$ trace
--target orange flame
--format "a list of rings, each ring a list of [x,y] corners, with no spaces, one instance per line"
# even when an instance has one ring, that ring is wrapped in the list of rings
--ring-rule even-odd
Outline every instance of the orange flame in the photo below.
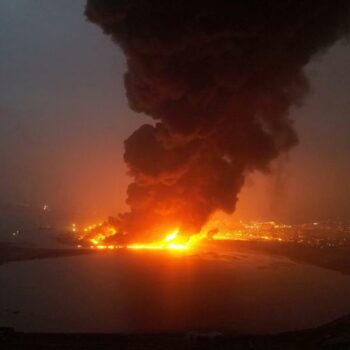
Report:
[[[189,248],[188,242],[184,242],[180,239],[178,235],[179,233],[179,229],[175,229],[175,230],[168,234],[162,241],[158,242],[142,244],[135,244],[127,245],[128,250],[129,249],[139,249],[160,250],[185,250]]]
[[[82,243],[77,246],[82,247],[85,242],[91,249],[108,250],[120,249],[141,250],[186,251],[195,247],[204,239],[216,241],[257,240],[284,242],[286,238],[283,230],[289,229],[289,226],[272,222],[243,222],[231,226],[223,223],[223,220],[211,220],[199,233],[191,235],[181,234],[179,228],[174,229],[166,234],[162,240],[148,243],[138,242],[127,244],[113,244],[114,236],[120,234],[115,226],[106,222],[87,226],[79,231],[76,224],[72,224],[71,230]]]
[[[190,237],[181,236],[178,228],[167,234],[163,240],[157,242],[145,243],[136,243],[124,245],[105,244],[106,239],[117,234],[117,230],[109,224],[99,224],[95,225],[90,225],[83,229],[83,231],[78,238],[81,241],[85,241],[90,243],[90,248],[101,250],[111,250],[124,248],[132,250],[161,250],[184,251],[194,246],[195,243],[204,238],[203,234],[197,234]]]

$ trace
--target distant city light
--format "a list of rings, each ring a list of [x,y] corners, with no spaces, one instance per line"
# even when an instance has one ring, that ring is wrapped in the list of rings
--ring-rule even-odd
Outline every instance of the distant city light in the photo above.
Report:
[[[12,231],[12,236],[16,237],[17,236],[20,234],[20,230],[19,229],[17,230],[13,232]]]

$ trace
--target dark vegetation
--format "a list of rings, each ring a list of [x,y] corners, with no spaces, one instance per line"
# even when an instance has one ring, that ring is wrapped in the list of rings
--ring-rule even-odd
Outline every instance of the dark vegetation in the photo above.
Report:
[[[25,333],[19,333],[9,329],[0,329],[0,349],[19,350],[24,349],[28,350],[59,349],[142,349],[148,350],[155,349],[213,349],[217,350],[236,349],[296,349],[300,350],[307,349],[350,349],[350,317],[349,315],[325,325],[317,328],[294,332],[289,332],[272,335],[241,335],[216,333],[212,338],[209,333],[198,333],[192,332],[188,333],[138,334],[93,334]]]

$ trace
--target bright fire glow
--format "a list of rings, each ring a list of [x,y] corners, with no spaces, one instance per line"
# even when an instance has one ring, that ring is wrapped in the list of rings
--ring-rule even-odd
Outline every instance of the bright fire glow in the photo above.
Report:
[[[175,231],[167,235],[165,239],[163,240],[166,242],[170,242],[174,240],[177,236],[179,231],[177,228]]]
[[[187,243],[190,241],[183,241],[179,236],[179,229],[177,229],[166,235],[165,239],[159,242],[142,244],[135,244],[127,245],[128,250],[129,249],[133,249],[137,250],[139,249],[158,250],[185,250],[189,248],[189,244]]]
[[[165,250],[182,251],[187,250],[192,248],[201,240],[206,237],[206,234],[195,234],[189,237],[181,237],[179,234],[179,229],[177,229],[167,235],[162,241],[153,243],[139,244],[135,244],[127,245],[126,248],[131,249],[140,250],[144,249],[145,250]]]
[[[106,239],[117,234],[116,229],[110,225],[101,223],[96,225],[90,225],[83,229],[83,231],[79,237],[79,240],[89,242],[91,249],[106,250],[122,249],[139,250],[160,250],[183,251],[187,250],[204,237],[202,234],[198,234],[188,237],[180,235],[180,230],[177,228],[167,234],[163,240],[157,242],[143,243],[137,243],[122,245],[109,244],[105,243]]]
[[[78,229],[78,225],[74,224],[71,225],[71,232],[76,235],[79,242],[78,248],[89,247],[92,249],[105,250],[125,249],[136,250],[152,250],[175,251],[185,251],[197,247],[201,241],[205,240],[210,241],[232,241],[253,240],[282,242],[287,240],[286,232],[292,227],[290,226],[273,222],[250,222],[246,223],[242,222],[231,227],[223,223],[222,220],[213,220],[205,227],[203,227],[200,233],[189,235],[181,233],[179,228],[174,229],[165,234],[162,240],[147,243],[141,242],[136,242],[128,244],[114,243],[118,241],[118,235],[121,235],[117,228],[108,222],[90,225],[82,229]]]

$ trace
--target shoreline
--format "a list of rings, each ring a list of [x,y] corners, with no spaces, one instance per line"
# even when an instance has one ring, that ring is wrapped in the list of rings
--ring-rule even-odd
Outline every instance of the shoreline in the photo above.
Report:
[[[263,253],[287,258],[295,262],[307,264],[341,273],[345,275],[350,275],[350,247],[321,249],[290,242],[273,242],[251,241],[235,241],[225,245],[226,249],[230,247],[238,249],[247,250],[259,253]]]
[[[324,249],[313,248],[292,243],[268,242],[254,241],[234,241],[230,242],[226,241],[225,243],[219,242],[205,244],[204,247],[214,251],[218,248],[226,250],[228,249],[268,254],[287,258],[295,262],[307,264],[341,273],[346,275],[350,275],[350,249],[340,249],[336,248]],[[90,254],[103,253],[103,251],[86,248],[76,248],[72,247],[64,248],[50,248],[28,247],[13,244],[13,243],[0,242],[0,266],[11,262],[26,261],[42,259],[46,259],[84,255]]]
[[[96,251],[88,249],[64,248],[47,248],[25,247],[17,245],[10,243],[0,242],[0,266],[12,262],[42,259],[55,258],[73,256],[91,254],[96,253]]]

